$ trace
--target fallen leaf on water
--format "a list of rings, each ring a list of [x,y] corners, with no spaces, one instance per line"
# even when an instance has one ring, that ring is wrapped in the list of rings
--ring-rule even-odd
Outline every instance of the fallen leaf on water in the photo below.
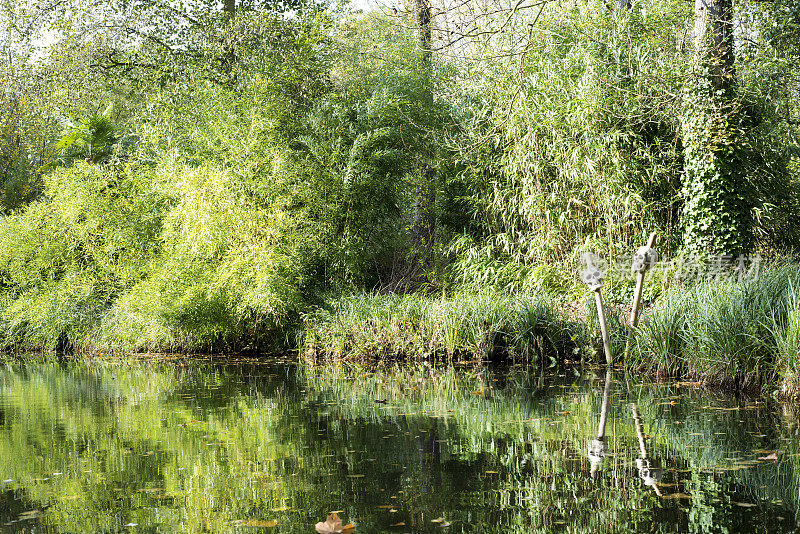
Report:
[[[734,504],[741,507],[747,508],[756,507],[757,505],[758,504],[740,502],[732,501],[732,504]]]
[[[765,456],[759,457],[758,458],[759,460],[763,460],[776,462],[778,458],[777,455],[777,451],[775,451]]]
[[[234,526],[251,527],[273,527],[277,526],[278,522],[274,520],[264,520],[251,519],[247,520],[239,520],[233,521]]]
[[[321,534],[340,534],[353,532],[355,525],[353,524],[343,525],[342,520],[339,518],[337,513],[333,513],[328,515],[325,522],[318,522],[315,527],[317,532]]]

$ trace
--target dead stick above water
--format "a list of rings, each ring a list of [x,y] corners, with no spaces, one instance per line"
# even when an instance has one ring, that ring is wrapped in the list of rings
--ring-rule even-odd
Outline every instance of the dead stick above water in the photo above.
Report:
[[[646,270],[645,271],[637,273],[637,280],[636,285],[629,323],[630,323],[632,329],[637,328],[639,317],[639,310],[640,308]],[[633,332],[632,331],[627,335],[624,357],[625,361],[627,361],[631,343],[631,337]],[[651,249],[655,246],[656,232],[652,232],[649,237],[646,247]]]
[[[637,273],[637,280],[631,312],[630,323],[633,328],[637,327],[639,316],[639,310],[641,303],[641,299],[643,291],[644,280],[646,271]],[[656,233],[654,232],[650,234],[646,247],[651,249],[655,246]]]

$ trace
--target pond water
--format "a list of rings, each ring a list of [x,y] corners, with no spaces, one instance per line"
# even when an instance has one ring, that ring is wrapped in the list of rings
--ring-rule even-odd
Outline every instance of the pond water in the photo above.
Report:
[[[549,373],[526,367],[406,365],[375,368],[297,365],[289,361],[218,361],[177,359],[157,362],[15,363],[0,367],[0,532],[316,532],[315,525],[333,511],[356,532],[798,532],[800,515],[800,436],[795,408],[757,398],[735,397],[707,391],[692,383],[651,384],[602,369],[578,369]]]

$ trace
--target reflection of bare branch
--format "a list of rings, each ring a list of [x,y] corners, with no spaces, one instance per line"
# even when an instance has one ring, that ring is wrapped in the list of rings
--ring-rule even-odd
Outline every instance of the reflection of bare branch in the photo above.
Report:
[[[601,407],[600,419],[597,434],[597,438],[590,442],[588,453],[591,464],[590,474],[593,478],[595,476],[603,459],[608,455],[608,447],[605,441],[605,429],[607,422],[612,380],[612,370],[609,365],[606,370],[605,382]]]
[[[632,411],[639,444],[640,450],[640,457],[643,459],[647,459],[647,453],[644,434],[643,431],[643,427],[638,408],[635,404],[631,404]]]
[[[662,469],[652,466],[647,454],[644,432],[643,431],[643,426],[637,405],[632,403],[631,406],[637,434],[640,450],[641,457],[636,460],[637,467],[639,471],[639,475],[645,484],[652,487],[655,493],[660,497],[663,496],[657,483],[661,480],[663,473]]]
[[[601,409],[601,416],[598,428],[597,438],[600,439],[604,438],[605,434],[605,429],[607,421],[612,379],[612,375],[611,366],[607,367]]]

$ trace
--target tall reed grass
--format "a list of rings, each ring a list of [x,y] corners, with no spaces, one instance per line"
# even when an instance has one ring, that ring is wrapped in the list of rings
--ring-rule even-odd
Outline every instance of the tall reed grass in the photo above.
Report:
[[[800,344],[800,312],[797,289],[800,282],[800,272],[795,264],[767,268],[756,278],[739,281],[704,282],[689,288],[676,288],[660,300],[651,314],[645,317],[636,335],[635,349],[627,363],[631,366],[664,375],[688,376],[731,387],[744,388],[779,384],[783,395],[796,395]]]
[[[776,369],[780,376],[780,383],[781,393],[786,397],[796,398],[800,397],[800,288],[796,283],[798,277],[795,277],[788,291],[787,313],[784,330],[776,329],[774,333],[777,350],[777,362]]]
[[[305,317],[305,331],[301,344],[303,354],[307,356],[322,355],[330,357],[355,359],[372,356],[391,357],[418,357],[435,356],[480,358],[492,356],[506,356],[533,360],[556,359],[563,357],[573,347],[583,330],[572,324],[560,315],[553,304],[546,296],[536,295],[514,296],[492,292],[461,294],[446,298],[433,298],[417,294],[402,295],[359,294],[333,301],[329,306]]]

